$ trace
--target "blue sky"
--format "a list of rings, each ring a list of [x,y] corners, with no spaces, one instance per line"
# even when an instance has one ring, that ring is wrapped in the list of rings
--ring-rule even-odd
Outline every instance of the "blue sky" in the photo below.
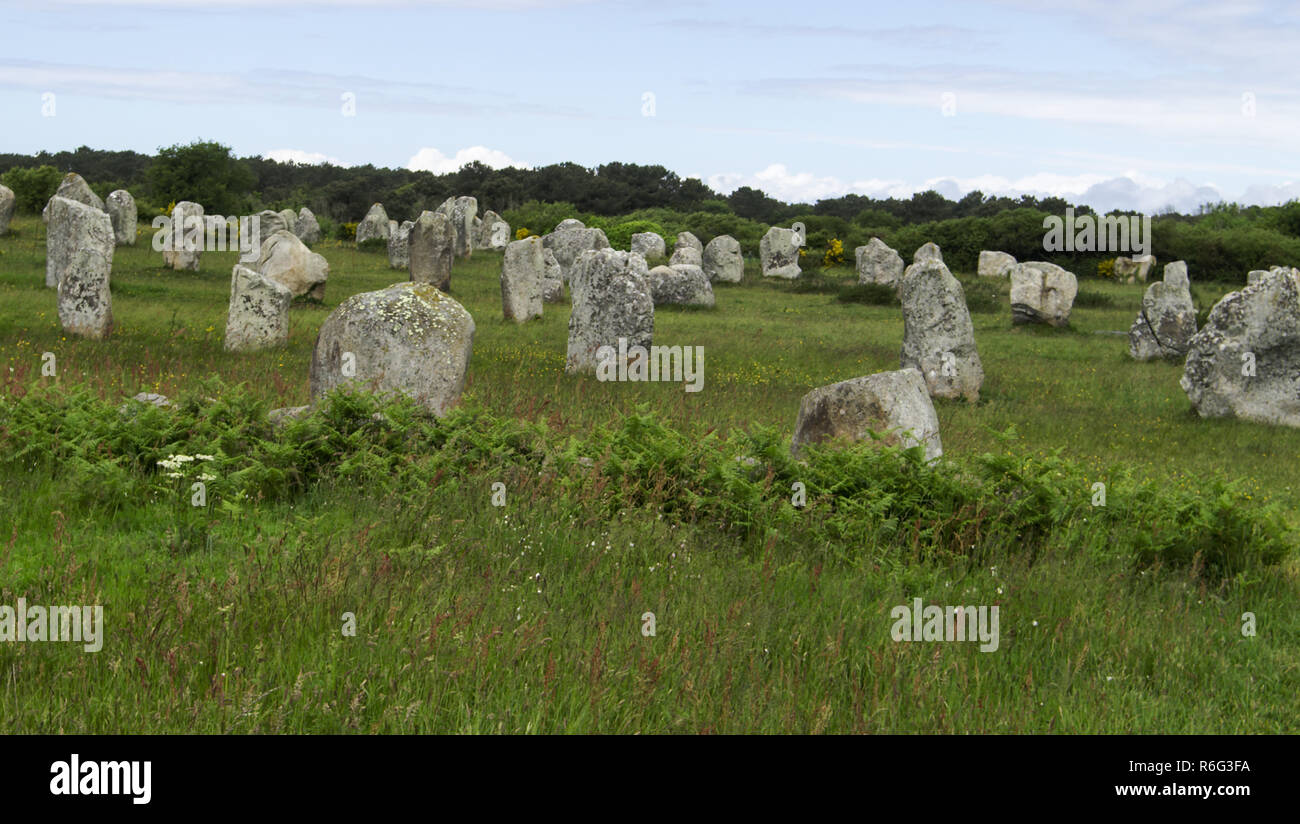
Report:
[[[906,196],[915,191],[1057,194],[1105,209],[1188,210],[1213,199],[1270,204],[1300,197],[1300,64],[1300,6],[1288,3],[1090,0],[849,3],[493,0],[470,2],[317,0],[20,0],[0,6],[0,151],[27,152],[92,147],[143,151],[198,139],[221,140],[240,154],[449,171],[468,159],[527,166],[565,161],[658,163],[726,192],[750,184],[784,200],[812,200],[849,193]],[[345,114],[345,94],[355,99],[355,115]]]

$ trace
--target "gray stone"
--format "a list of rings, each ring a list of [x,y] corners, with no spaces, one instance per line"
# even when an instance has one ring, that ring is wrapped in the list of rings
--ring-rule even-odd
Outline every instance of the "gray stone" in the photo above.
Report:
[[[649,348],[652,344],[654,321],[654,305],[647,280],[648,272],[644,258],[639,255],[606,249],[584,251],[575,262],[570,278],[572,308],[569,321],[569,333],[566,358],[566,373],[594,371],[599,365],[597,353],[602,347],[618,347],[620,338],[626,339],[628,347],[637,346]]]
[[[264,241],[279,231],[293,231],[295,223],[286,223],[283,213],[270,210],[263,210],[255,216],[258,222],[260,243]]]
[[[817,388],[806,394],[801,401],[792,442],[792,452],[798,458],[806,445],[828,442],[868,442],[907,448],[921,446],[928,461],[943,455],[938,420],[923,377],[914,368],[869,375]],[[870,433],[883,436],[878,442]]]
[[[113,329],[110,280],[115,241],[111,220],[106,212],[57,195],[47,204],[47,257],[57,259],[57,313],[63,329],[66,333],[93,339],[107,338]]]
[[[0,237],[8,232],[16,202],[16,198],[12,190],[0,183]]]
[[[277,430],[282,429],[293,421],[302,419],[311,413],[311,406],[305,405],[303,406],[279,408],[271,410],[267,413],[268,422]]]
[[[974,338],[973,325],[965,300],[963,287],[940,260],[928,257],[906,269],[899,291],[904,321],[904,337],[899,361],[903,369],[914,368],[922,374],[930,396],[946,398],[962,398],[972,402],[978,400],[984,374]]]
[[[709,282],[740,283],[744,278],[744,262],[739,241],[728,235],[721,235],[712,239],[706,246],[702,255],[702,268]]]
[[[105,204],[91,189],[85,180],[78,174],[73,171],[64,176],[53,197],[61,197],[78,202],[97,210],[106,212]],[[42,214],[43,220],[48,223],[49,215],[49,207],[52,202],[52,197]]]
[[[1072,304],[1077,292],[1077,279],[1073,274],[1051,263],[1031,261],[1015,265],[1010,272],[1011,286],[1010,296],[1013,324],[1031,324],[1038,323],[1061,327],[1068,325]]]
[[[543,315],[543,283],[545,272],[542,242],[537,236],[509,243],[504,250],[500,280],[502,297],[503,315],[505,319],[521,323]]]
[[[548,303],[563,302],[565,298],[565,286],[563,281],[557,278],[544,278],[542,281],[543,299],[544,303]]]
[[[128,191],[120,189],[109,194],[106,203],[106,208],[114,230],[116,246],[135,245],[137,237],[137,208],[134,198]]]
[[[465,196],[455,196],[447,199],[435,210],[448,218],[454,231],[453,255],[457,259],[466,259],[471,256],[473,248],[473,220],[477,213],[477,198]]]
[[[1139,255],[1131,257],[1117,257],[1114,262],[1113,267],[1114,274],[1117,281],[1131,284],[1135,282],[1146,282],[1150,271],[1156,264],[1156,258],[1152,255]]]
[[[1227,293],[1210,311],[1206,324],[1191,340],[1180,384],[1201,417],[1233,417],[1263,423],[1300,427],[1300,271],[1280,270],[1239,291]]]
[[[277,212],[286,230],[297,235],[296,229],[297,215],[290,207]]]
[[[363,219],[356,227],[356,243],[360,244],[368,240],[379,238],[386,240],[390,227],[390,220],[381,203],[374,203]]]
[[[280,230],[262,241],[258,260],[253,268],[267,278],[282,285],[294,296],[305,296],[318,301],[323,300],[325,288],[329,273],[329,263],[322,255],[314,253],[293,234],[285,230]]]
[[[917,249],[914,254],[913,263],[916,264],[928,260],[943,261],[942,254],[939,246],[932,242],[927,242]]]
[[[649,270],[647,278],[653,302],[656,306],[664,304],[702,306],[711,307],[715,305],[714,294],[709,281],[701,267],[687,264],[679,264],[668,266],[657,266]]]
[[[1196,310],[1192,300],[1185,261],[1177,261],[1164,266],[1164,280],[1152,283],[1146,290],[1140,310],[1129,332],[1130,354],[1135,360],[1146,361],[1158,358],[1176,359],[1185,355],[1196,332]]]
[[[581,228],[559,228],[543,237],[543,247],[551,251],[560,267],[562,279],[567,282],[579,256],[586,251],[609,249],[610,245],[602,229]]]
[[[760,265],[762,275],[766,277],[778,277],[788,279],[794,279],[800,277],[799,255],[801,235],[790,229],[772,226],[760,241]]]
[[[305,244],[310,245],[321,241],[321,228],[317,219],[310,209],[304,207],[299,211],[294,225],[293,232]]]
[[[674,249],[669,261],[669,266],[681,265],[702,266],[702,251],[688,244],[678,244]]]
[[[174,228],[166,242],[173,248],[163,250],[164,265],[174,270],[183,271],[198,271],[204,242],[205,227],[204,218],[204,208],[199,204],[187,200],[175,204],[171,214],[171,222],[174,227],[179,227],[179,235]]]
[[[293,294],[285,286],[255,270],[237,263],[232,270],[231,291],[225,335],[224,348],[228,351],[254,351],[287,343],[289,330],[289,309]]]
[[[905,269],[904,262],[900,254],[878,238],[873,237],[868,244],[855,248],[856,270],[859,284],[874,283],[898,288],[901,284]]]
[[[644,232],[631,234],[630,251],[640,254],[648,260],[666,257],[666,245],[663,237],[653,232]]]
[[[460,399],[470,358],[475,327],[472,316],[456,301],[429,283],[399,283],[378,291],[357,294],[344,301],[322,324],[313,352],[310,374],[311,397],[314,403],[335,388],[348,385],[385,394],[401,394],[409,397],[435,415],[442,416]]]
[[[1009,254],[998,251],[981,251],[979,255],[977,273],[979,277],[1005,277],[1009,276],[1011,268],[1017,264],[1016,259]]]
[[[408,247],[410,280],[415,283],[428,283],[445,292],[450,290],[451,273],[456,233],[450,219],[445,213],[425,210],[411,228],[408,240]]]
[[[485,213],[476,236],[475,248],[498,250],[503,249],[511,242],[509,225],[495,212],[490,210]]]
[[[586,228],[584,223],[580,220],[573,218],[561,220],[553,230],[555,232]]]
[[[395,221],[390,221],[390,229],[388,241],[388,256],[390,268],[408,270],[410,265],[409,254],[409,237],[414,221],[405,221],[398,225]]]

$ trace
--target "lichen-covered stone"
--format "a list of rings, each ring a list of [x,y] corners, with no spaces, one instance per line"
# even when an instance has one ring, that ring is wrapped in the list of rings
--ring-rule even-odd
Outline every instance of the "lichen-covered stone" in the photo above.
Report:
[[[93,339],[107,338],[113,329],[110,282],[115,236],[108,213],[56,195],[47,206],[47,255],[56,259],[57,297],[57,311],[62,328],[66,333]]]
[[[269,279],[281,284],[294,296],[306,296],[314,300],[323,300],[325,288],[329,273],[329,264],[324,256],[312,252],[297,236],[286,230],[280,230],[263,240],[255,269]]]
[[[713,307],[715,303],[715,297],[709,281],[700,266],[685,264],[677,264],[669,266],[657,266],[648,271],[647,279],[653,301],[656,306],[667,304]]]
[[[374,203],[356,229],[356,243],[361,244],[368,240],[379,238],[386,240],[390,229],[390,220],[382,204]]]
[[[619,338],[626,338],[628,346],[651,346],[654,324],[654,305],[647,280],[648,272],[646,262],[640,255],[609,249],[583,251],[575,263],[570,278],[572,308],[569,321],[569,333],[566,360],[566,373],[594,371],[598,367],[597,352],[602,347],[618,347]]]
[[[963,398],[972,402],[978,400],[984,374],[975,342],[972,321],[965,301],[963,288],[941,260],[927,257],[907,268],[899,289],[904,321],[904,337],[899,361],[903,369],[914,368],[922,374],[930,396],[946,398]]]
[[[798,458],[806,445],[830,441],[869,442],[907,447],[922,446],[927,460],[939,457],[942,453],[938,419],[923,377],[914,368],[869,375],[817,388],[806,394],[801,401],[792,442],[792,452]],[[884,436],[875,442],[869,433]]]
[[[1032,261],[1015,265],[1010,272],[1011,285],[1010,296],[1013,324],[1045,324],[1061,327],[1068,325],[1072,305],[1077,292],[1077,279],[1073,274],[1052,263]]]
[[[120,189],[109,194],[106,203],[106,209],[111,221],[114,231],[116,245],[120,246],[135,245],[137,237],[137,226],[138,222],[137,207],[134,198],[128,191]]]
[[[505,247],[500,278],[504,319],[523,322],[543,315],[543,284],[545,269],[541,239],[535,236],[512,242]]]
[[[253,351],[285,344],[289,334],[289,309],[293,296],[288,288],[257,271],[242,264],[236,264],[232,270],[231,291],[224,343],[226,351]]]
[[[408,249],[410,280],[415,283],[428,283],[445,292],[450,290],[451,272],[455,241],[455,231],[450,219],[445,213],[425,210],[411,228],[408,239]]]
[[[857,247],[855,251],[856,270],[859,284],[867,284],[872,283],[896,287],[900,285],[905,269],[904,262],[900,254],[878,238],[873,237],[866,245]]]
[[[794,280],[800,276],[798,234],[794,230],[774,226],[769,229],[760,242],[760,262],[761,272],[764,277],[777,277]]]

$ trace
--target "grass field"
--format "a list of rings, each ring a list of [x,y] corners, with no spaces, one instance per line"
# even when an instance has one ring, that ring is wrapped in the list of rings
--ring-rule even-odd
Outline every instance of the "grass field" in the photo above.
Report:
[[[1293,731],[1300,727],[1300,624],[1295,554],[1218,579],[1193,566],[1135,566],[1123,538],[1145,527],[1070,516],[1027,552],[1007,536],[966,555],[928,552],[916,538],[864,543],[825,524],[734,533],[712,521],[625,499],[628,487],[555,485],[549,475],[460,463],[417,490],[355,483],[340,475],[264,501],[209,502],[200,545],[178,548],[175,500],[96,494],[94,468],[0,455],[0,603],[104,604],[108,630],[103,650],[91,655],[69,644],[0,644],[0,728],[7,732],[460,732],[961,732],[994,731],[1192,732]],[[537,423],[555,448],[646,413],[692,442],[741,431],[778,430],[788,440],[802,394],[819,385],[897,367],[903,324],[898,307],[845,302],[854,273],[805,265],[806,282],[762,282],[753,261],[742,285],[717,287],[715,310],[657,310],[654,342],[705,348],[705,389],[689,394],[678,384],[615,384],[563,374],[568,305],[548,303],[544,318],[521,326],[501,320],[498,253],[478,252],[453,268],[452,293],[474,316],[477,328],[463,407],[490,418]],[[1293,528],[1300,497],[1300,431],[1196,417],[1178,384],[1182,366],[1130,360],[1126,336],[1143,289],[1087,279],[1067,330],[1012,328],[1004,282],[995,308],[972,314],[986,377],[980,403],[936,402],[946,456],[1063,459],[1080,470],[1076,505],[1086,509],[1092,482],[1153,485],[1173,495],[1213,497],[1216,479],[1236,480],[1247,509],[1275,503]],[[0,367],[6,404],[90,390],[108,411],[139,391],[182,397],[216,375],[231,394],[270,408],[308,403],[308,365],[317,329],[331,310],[350,295],[407,279],[382,256],[327,242],[317,247],[332,263],[325,303],[294,305],[288,347],[238,356],[221,350],[233,253],[205,253],[200,273],[166,272],[147,242],[117,250],[113,270],[114,334],[107,342],[64,339],[52,291],[43,287],[44,237],[40,219],[21,218],[0,242]],[[889,609],[917,597],[937,604],[999,604],[1002,636],[998,652],[980,653],[973,644],[894,643]],[[1198,309],[1213,304],[1227,287],[1197,284]],[[491,483],[501,480],[511,489],[506,507],[489,505]],[[39,373],[45,351],[57,356],[57,377]],[[640,615],[655,612],[657,635],[642,636]],[[356,637],[339,632],[345,611],[356,615]],[[1242,636],[1244,612],[1257,616],[1258,635]],[[961,273],[972,295],[990,288]]]

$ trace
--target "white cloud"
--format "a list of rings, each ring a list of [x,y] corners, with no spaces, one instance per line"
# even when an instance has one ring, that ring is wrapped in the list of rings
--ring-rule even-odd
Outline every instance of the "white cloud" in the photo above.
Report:
[[[986,195],[1016,197],[1025,194],[1041,197],[1056,196],[1106,212],[1115,209],[1156,214],[1170,209],[1193,214],[1201,205],[1230,199],[1244,205],[1275,205],[1300,197],[1300,182],[1289,181],[1278,185],[1252,185],[1236,198],[1229,198],[1213,183],[1194,183],[1183,178],[1160,179],[1131,170],[1116,176],[1093,174],[1069,175],[1041,172],[1013,179],[989,174],[967,177],[938,177],[916,182],[876,179],[848,181],[832,176],[820,176],[806,172],[791,172],[784,164],[772,164],[754,174],[720,173],[708,176],[706,182],[715,190],[727,195],[742,186],[750,186],[782,201],[812,203],[819,199],[859,194],[881,199],[891,197],[907,199],[915,193],[933,189],[951,200],[956,200],[976,189]]]
[[[468,163],[476,161],[495,169],[510,167],[526,168],[525,164],[514,160],[503,152],[482,146],[474,146],[458,150],[453,157],[448,157],[436,148],[430,147],[421,148],[408,162],[407,168],[413,171],[428,171],[438,174],[455,172]]]
[[[309,165],[317,165],[325,163],[345,167],[350,165],[334,157],[319,153],[295,149],[276,149],[263,154],[262,158],[283,163],[295,163]]]

